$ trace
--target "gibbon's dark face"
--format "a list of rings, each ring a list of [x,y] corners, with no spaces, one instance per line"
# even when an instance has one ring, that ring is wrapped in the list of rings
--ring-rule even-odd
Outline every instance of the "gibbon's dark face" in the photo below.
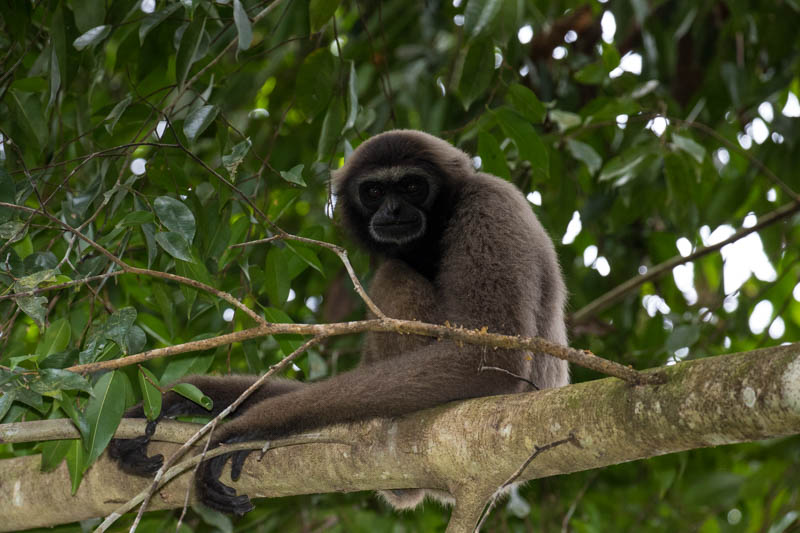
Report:
[[[377,243],[384,246],[401,248],[411,245],[417,240],[423,237],[428,229],[428,210],[432,202],[436,189],[431,178],[418,172],[407,172],[402,169],[391,169],[386,169],[377,176],[367,176],[358,182],[357,196],[368,217],[368,229],[370,237]]]

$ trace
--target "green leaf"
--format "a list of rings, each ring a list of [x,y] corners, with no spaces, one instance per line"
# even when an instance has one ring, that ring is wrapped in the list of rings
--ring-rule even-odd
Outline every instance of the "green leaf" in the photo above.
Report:
[[[280,171],[280,175],[285,181],[301,186],[305,187],[306,185],[302,177],[302,173],[304,166],[303,164],[298,164],[290,169],[289,171]]]
[[[64,390],[80,390],[86,392],[92,392],[92,385],[82,376],[73,372],[64,369],[48,368],[40,371],[38,380],[31,383],[31,389],[40,394],[49,394]]]
[[[3,391],[2,395],[0,395],[0,423],[2,421],[10,409],[16,397],[15,391]]]
[[[146,418],[151,421],[157,419],[160,414],[162,406],[162,395],[159,386],[159,381],[151,371],[144,367],[139,366],[138,379],[143,400],[143,408]]]
[[[247,50],[251,45],[253,36],[252,31],[251,22],[240,0],[233,0],[233,8],[234,22],[237,29],[238,37],[238,50]]]
[[[324,26],[333,15],[341,0],[310,0],[309,5],[309,15],[310,29],[311,33],[316,33]]]
[[[350,130],[355,124],[358,112],[358,102],[357,79],[354,61],[350,61],[349,64],[350,65],[348,81],[348,115],[343,130],[344,131]]]
[[[167,196],[158,196],[153,203],[153,207],[163,225],[170,231],[178,233],[189,243],[193,241],[196,230],[196,223],[194,215],[190,209],[180,201],[174,198]]]
[[[590,145],[574,139],[567,139],[566,144],[569,151],[574,158],[584,163],[591,174],[595,174],[600,168],[602,164],[602,158]]]
[[[112,134],[115,127],[120,118],[132,101],[132,95],[128,95],[115,106],[107,116],[105,119],[105,128],[109,135]]]
[[[3,202],[13,204],[16,202],[16,189],[14,181],[2,166],[0,166],[0,202]],[[4,224],[13,218],[14,214],[14,210],[10,208],[0,207],[0,224]],[[6,238],[1,236],[0,236],[0,238]]]
[[[579,126],[582,122],[580,115],[570,112],[556,109],[552,109],[549,114],[551,120],[557,124],[560,132],[563,132],[575,127]]]
[[[298,109],[309,118],[314,117],[327,108],[332,95],[335,82],[333,57],[327,49],[323,47],[313,52],[306,57],[297,75],[295,86],[295,92]]]
[[[694,140],[688,137],[681,136],[677,134],[673,133],[672,138],[673,143],[680,149],[684,151],[697,161],[698,164],[702,164],[705,157],[705,148]]]
[[[265,289],[271,305],[275,307],[282,307],[286,302],[289,294],[290,286],[290,282],[287,267],[287,261],[281,249],[273,246],[269,250],[267,254],[265,269]]]
[[[131,307],[125,307],[118,310],[111,315],[104,326],[104,337],[111,340],[116,343],[122,351],[126,354],[130,353],[129,347],[127,341],[129,332],[135,321],[137,316],[137,312],[135,308]]]
[[[519,84],[512,84],[509,88],[508,95],[511,105],[518,113],[528,120],[534,123],[542,123],[546,116],[546,108],[533,92],[529,89]]]
[[[83,478],[83,474],[89,463],[86,453],[79,440],[72,440],[66,457],[67,466],[71,482],[71,494],[75,495]]]
[[[183,132],[189,142],[194,143],[198,136],[202,134],[214,121],[219,111],[217,107],[213,105],[204,105],[192,112],[185,120],[183,126]]]
[[[241,164],[245,157],[252,147],[252,142],[249,137],[234,146],[230,154],[223,155],[222,160],[223,165],[229,173],[234,181],[240,164]]]
[[[314,251],[302,245],[301,245],[287,241],[285,243],[288,250],[289,250],[298,257],[305,263],[313,268],[323,275],[325,275],[322,264]]]
[[[213,401],[208,396],[204,395],[200,389],[193,385],[188,383],[181,383],[172,387],[171,390],[210,411],[213,407]]]
[[[494,75],[494,47],[490,39],[473,42],[468,51],[464,63],[459,83],[458,90],[464,109],[468,109],[473,102],[485,93]]]
[[[595,62],[587,65],[575,73],[574,77],[576,81],[586,85],[600,85],[607,77],[608,73],[603,63]]]
[[[204,15],[195,18],[189,25],[182,35],[176,58],[176,80],[180,88],[182,88],[187,79],[192,66],[195,61],[199,59],[197,56],[203,42],[205,32],[206,16]]]
[[[90,46],[92,46],[98,43],[104,39],[110,34],[112,27],[111,25],[101,25],[90,29],[74,40],[72,44],[79,52]]]
[[[50,472],[56,469],[66,457],[70,449],[74,442],[74,439],[48,441],[40,444],[41,450],[41,472]]]
[[[615,46],[610,43],[603,42],[602,43],[602,57],[603,65],[608,73],[620,65],[620,55]]]
[[[46,331],[42,340],[37,346],[36,352],[39,358],[43,358],[51,354],[65,350],[69,343],[71,336],[71,329],[69,323],[66,319],[62,318],[52,322]]]
[[[466,6],[464,14],[464,31],[472,39],[476,38],[488,32],[491,28],[491,26],[502,6],[504,0],[469,0]]]
[[[74,393],[64,392],[62,394],[63,399],[60,404],[61,410],[64,411],[71,420],[79,432],[86,451],[89,451],[89,440],[91,432],[88,422],[85,417],[83,412],[78,410],[75,405],[75,398]]]
[[[155,222],[155,218],[151,212],[147,211],[133,211],[124,216],[117,225],[123,227],[134,226],[138,226],[142,224]]]
[[[495,113],[499,123],[505,134],[512,139],[517,146],[521,158],[528,160],[531,164],[532,170],[538,179],[547,179],[549,172],[549,157],[546,147],[531,124],[508,108],[500,108]]]
[[[478,155],[480,156],[482,165],[482,171],[502,178],[508,181],[512,178],[507,164],[505,156],[498,142],[493,135],[482,130],[478,136]]]
[[[194,260],[192,256],[190,245],[181,234],[174,232],[160,232],[155,235],[156,242],[168,253],[173,257],[187,262],[191,262]]]
[[[640,146],[632,148],[621,154],[610,159],[603,168],[599,175],[598,180],[602,182],[617,178],[633,172],[640,163],[642,163],[652,150],[651,146]]]
[[[93,394],[89,399],[85,411],[85,415],[90,428],[89,443],[89,452],[85,465],[90,465],[103,451],[113,436],[123,415],[126,397],[128,393],[127,389],[129,385],[127,377],[122,372],[114,371],[102,375],[93,388]]]
[[[50,81],[49,85],[50,93],[47,106],[46,107],[48,111],[51,110],[59,89],[61,85],[59,63],[57,55],[57,49],[55,46],[51,46],[50,61]]]
[[[40,100],[33,95],[27,94],[24,95],[14,90],[8,90],[4,100],[12,112],[16,120],[16,126],[20,128],[26,137],[40,148],[46,145],[49,137],[49,130],[46,123]]]
[[[281,351],[286,355],[290,354],[299,348],[304,342],[303,336],[290,334],[286,335],[274,335],[281,348]],[[267,320],[272,323],[294,323],[290,316],[281,310],[270,307],[264,309],[264,315]]]
[[[140,44],[144,43],[145,38],[150,31],[160,24],[176,11],[182,7],[181,3],[177,2],[168,4],[162,9],[146,16],[140,25],[138,33]]]
[[[19,297],[14,300],[22,311],[35,321],[40,327],[44,326],[46,307],[48,300],[46,297],[40,296],[28,296],[24,297]]]
[[[336,148],[342,137],[344,118],[344,111],[339,102],[334,102],[329,107],[323,122],[318,144],[317,153],[319,160],[325,160],[330,158],[331,154]]]

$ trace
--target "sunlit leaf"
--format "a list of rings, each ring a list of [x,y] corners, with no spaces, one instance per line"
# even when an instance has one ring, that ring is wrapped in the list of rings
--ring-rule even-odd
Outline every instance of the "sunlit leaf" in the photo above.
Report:
[[[487,39],[474,42],[470,47],[466,56],[458,88],[459,94],[465,109],[468,109],[473,102],[485,93],[494,75],[494,47],[491,41]]]
[[[599,170],[602,164],[602,159],[598,153],[588,144],[570,138],[566,140],[566,145],[570,153],[577,159],[583,162],[587,167],[590,173],[594,174]]]
[[[271,305],[275,307],[280,307],[284,305],[288,297],[290,288],[290,282],[286,264],[286,260],[281,249],[273,246],[268,252],[264,271],[265,273],[265,288]]]
[[[178,259],[189,262],[193,261],[190,245],[182,235],[178,233],[169,231],[171,232],[160,232],[154,235],[156,242],[168,253],[175,258]]]
[[[213,122],[220,109],[213,105],[204,105],[192,112],[186,119],[183,126],[183,132],[189,142],[194,142]]]
[[[306,185],[302,177],[302,173],[304,166],[303,164],[299,164],[286,171],[281,171],[280,174],[283,179],[290,183],[305,187]]]
[[[234,22],[237,29],[238,37],[238,50],[247,50],[250,46],[253,36],[251,24],[250,20],[240,0],[233,0],[233,6]]]
[[[207,396],[196,386],[188,383],[181,383],[170,388],[175,392],[210,411],[213,407],[213,401]]]
[[[534,123],[539,123],[543,122],[546,116],[546,108],[531,90],[519,84],[513,84],[509,87],[508,96],[512,106],[517,112],[528,120]]]
[[[109,25],[99,25],[87,31],[75,39],[72,44],[79,51],[80,51],[101,41],[107,37],[111,31],[112,27]]]
[[[159,381],[151,371],[144,367],[139,367],[139,371],[137,375],[142,396],[142,404],[145,416],[149,420],[156,420],[161,412],[162,402],[162,395],[159,389]]]
[[[506,180],[511,180],[511,175],[506,160],[505,156],[497,140],[490,134],[484,131],[480,131],[478,138],[478,154],[481,158],[482,167],[482,171],[502,178]]]
[[[512,139],[517,146],[521,157],[529,161],[533,171],[537,173],[539,178],[546,178],[549,173],[549,158],[546,147],[530,123],[508,108],[501,108],[496,111],[497,119],[506,135]]]
[[[37,346],[36,352],[39,357],[43,358],[53,353],[63,351],[67,346],[71,337],[71,329],[69,323],[66,319],[62,318],[52,322],[46,330],[43,338]]]
[[[161,222],[168,230],[178,233],[189,243],[193,241],[196,229],[196,223],[194,215],[188,207],[182,202],[169,196],[158,196],[153,203],[153,207]]]
[[[468,0],[464,13],[464,29],[468,36],[475,38],[487,33],[500,10],[504,0]]]
[[[86,466],[90,465],[102,452],[110,441],[122,417],[125,405],[125,400],[129,383],[127,377],[121,371],[112,371],[101,376],[93,388],[93,394],[89,399],[85,411],[86,419],[90,427],[89,450],[86,462]]]
[[[702,164],[705,154],[705,148],[691,138],[672,133],[672,139],[676,146],[688,154],[697,161],[698,164]]]

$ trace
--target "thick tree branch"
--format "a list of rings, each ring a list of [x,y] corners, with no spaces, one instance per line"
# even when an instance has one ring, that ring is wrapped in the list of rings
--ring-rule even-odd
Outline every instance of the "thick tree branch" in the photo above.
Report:
[[[255,498],[324,492],[427,487],[451,491],[458,501],[449,533],[470,532],[487,498],[519,469],[539,448],[572,436],[574,441],[539,452],[519,476],[520,481],[585,470],[684,450],[800,434],[800,343],[745,353],[695,360],[653,370],[667,378],[663,385],[634,386],[616,379],[604,379],[565,387],[515,395],[490,397],[450,404],[394,420],[378,419],[356,424],[334,426],[319,432],[319,437],[338,442],[300,444],[269,451],[259,463],[256,453],[247,461],[237,489]],[[0,501],[6,502],[0,532],[54,525],[106,514],[148,486],[152,480],[126,476],[104,458],[88,471],[75,497],[70,496],[70,484],[65,464],[48,474],[39,472],[39,457],[29,456],[0,461]],[[190,476],[183,474],[165,486],[151,503],[151,509],[180,508],[183,503]],[[169,453],[176,445],[155,442],[153,451]]]

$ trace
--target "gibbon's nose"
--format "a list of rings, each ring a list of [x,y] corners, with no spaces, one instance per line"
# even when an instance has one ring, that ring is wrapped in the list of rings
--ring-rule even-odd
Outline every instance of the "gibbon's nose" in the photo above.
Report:
[[[390,196],[386,198],[385,203],[385,208],[387,212],[391,215],[395,216],[399,215],[402,208],[402,204],[395,198]]]

